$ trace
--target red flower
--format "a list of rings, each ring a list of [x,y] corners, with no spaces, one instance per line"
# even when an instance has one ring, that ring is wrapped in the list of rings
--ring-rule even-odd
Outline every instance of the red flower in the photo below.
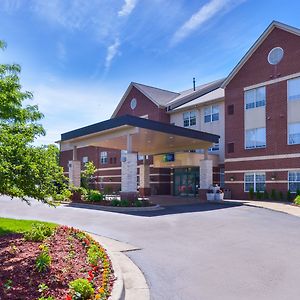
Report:
[[[67,295],[66,298],[66,300],[72,300],[72,297],[69,295]]]

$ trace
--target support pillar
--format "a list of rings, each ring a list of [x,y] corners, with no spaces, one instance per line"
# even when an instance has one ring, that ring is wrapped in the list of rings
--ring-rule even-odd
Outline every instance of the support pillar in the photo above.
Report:
[[[151,196],[150,179],[150,165],[148,165],[144,163],[145,164],[140,165],[139,173],[140,183],[139,193],[141,197]]]
[[[122,162],[121,171],[121,191],[120,193],[121,199],[131,200],[135,200],[138,198],[137,185],[137,154],[135,153],[127,153],[125,157],[125,161]]]
[[[76,187],[80,187],[81,183],[81,162],[77,160],[77,148],[75,145],[73,148],[73,152],[72,157],[73,155],[73,160],[71,161],[69,161],[69,166],[68,164],[69,170],[69,183],[75,186]]]
[[[208,159],[208,155],[206,153],[205,158],[205,159],[200,161],[200,181],[199,196],[201,201],[205,202],[206,200],[206,194],[207,190],[213,183],[213,161]]]

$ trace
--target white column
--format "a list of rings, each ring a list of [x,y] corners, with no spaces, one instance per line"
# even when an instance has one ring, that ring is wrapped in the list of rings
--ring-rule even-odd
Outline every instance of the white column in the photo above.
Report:
[[[73,161],[69,161],[69,178],[70,184],[74,185],[76,187],[80,187],[81,181],[81,162],[77,160],[71,160]]]
[[[206,159],[200,161],[200,190],[207,189],[213,184],[213,164],[212,160]]]
[[[150,165],[143,164],[141,165],[140,166],[139,172],[140,182],[140,188],[150,188]]]
[[[135,153],[127,153],[125,157],[126,157],[126,161],[122,162],[121,171],[121,192],[137,192],[137,154]]]

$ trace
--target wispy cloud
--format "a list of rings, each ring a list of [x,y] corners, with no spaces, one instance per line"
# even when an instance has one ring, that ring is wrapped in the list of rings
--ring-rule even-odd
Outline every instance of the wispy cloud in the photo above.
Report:
[[[117,54],[118,54],[120,45],[121,45],[119,38],[116,38],[113,44],[110,45],[107,49],[107,53],[105,63],[105,67],[107,71],[110,68],[112,61]]]
[[[119,16],[121,17],[128,16],[133,10],[137,4],[138,0],[125,0],[125,1],[122,8],[118,13]]]
[[[234,8],[238,4],[246,0],[211,0],[201,7],[196,13],[191,16],[189,20],[184,23],[175,33],[171,41],[172,45],[176,44],[180,42],[191,34],[195,30],[218,14],[223,14]]]

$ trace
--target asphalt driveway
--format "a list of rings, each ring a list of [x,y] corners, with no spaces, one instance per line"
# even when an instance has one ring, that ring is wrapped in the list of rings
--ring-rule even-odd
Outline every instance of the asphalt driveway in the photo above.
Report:
[[[66,207],[52,208],[36,202],[29,206],[19,200],[11,200],[6,197],[0,197],[0,216],[27,219],[36,219],[55,222],[77,227],[94,233],[129,243],[142,249],[126,253],[143,271],[150,287],[152,299],[166,299],[170,300],[185,299],[190,300],[247,299],[298,300],[300,293],[300,219],[289,215],[258,208],[243,206],[236,206],[212,204],[169,207],[164,210],[153,212],[124,214],[78,208]]]

